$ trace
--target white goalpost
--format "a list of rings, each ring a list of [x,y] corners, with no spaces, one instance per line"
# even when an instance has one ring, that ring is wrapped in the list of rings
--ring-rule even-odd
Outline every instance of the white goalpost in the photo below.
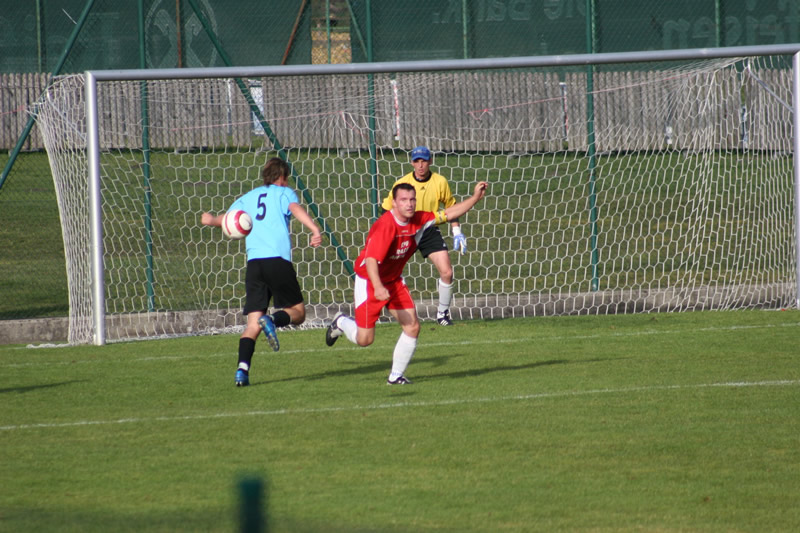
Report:
[[[306,66],[100,71],[56,79],[37,107],[37,118],[50,160],[62,219],[70,297],[69,343],[104,343],[108,340],[238,331],[242,326],[244,244],[198,222],[201,211],[224,212],[234,199],[259,184],[259,169],[271,156],[283,157],[293,168],[290,184],[327,235],[324,246],[314,250],[296,222],[294,261],[309,309],[307,326],[321,326],[338,310],[347,310],[352,298],[352,264],[392,182],[410,171],[409,152],[415,145],[429,145],[434,155],[432,168],[448,178],[456,198],[466,197],[477,180],[490,181],[489,196],[461,221],[470,247],[466,255],[451,254],[456,282],[451,312],[456,320],[526,316],[798,307],[800,214],[799,44],[779,46],[496,59]],[[438,275],[430,263],[416,255],[404,274],[423,320],[434,317]]]

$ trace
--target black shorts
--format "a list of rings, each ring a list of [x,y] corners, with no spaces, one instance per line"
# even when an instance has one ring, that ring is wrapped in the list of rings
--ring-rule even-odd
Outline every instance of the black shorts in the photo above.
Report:
[[[423,231],[422,236],[418,245],[418,249],[424,259],[426,258],[432,253],[439,251],[447,251],[448,249],[438,226],[439,225],[432,225]]]
[[[247,262],[246,273],[246,299],[243,314],[247,315],[252,311],[259,311],[266,312],[272,299],[274,308],[284,308],[293,306],[304,301],[295,270],[292,263],[280,257],[262,259],[255,259]]]

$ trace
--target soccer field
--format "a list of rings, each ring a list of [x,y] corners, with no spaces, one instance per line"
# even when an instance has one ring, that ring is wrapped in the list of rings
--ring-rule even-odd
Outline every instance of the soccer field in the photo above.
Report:
[[[0,531],[237,531],[241,479],[257,478],[267,486],[261,509],[272,532],[431,531],[797,531],[800,527],[800,376],[800,313],[796,311],[738,311],[614,316],[559,317],[460,322],[448,329],[423,322],[419,348],[407,374],[415,384],[393,388],[384,385],[399,327],[380,324],[375,345],[359,349],[343,340],[328,349],[321,329],[281,332],[281,352],[273,353],[259,340],[249,388],[234,388],[237,336],[226,335],[60,348],[0,347]]]

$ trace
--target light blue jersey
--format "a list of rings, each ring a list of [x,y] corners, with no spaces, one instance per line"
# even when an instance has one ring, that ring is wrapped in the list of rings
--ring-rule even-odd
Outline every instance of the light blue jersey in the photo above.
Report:
[[[299,203],[297,195],[291,188],[274,185],[264,185],[256,188],[242,196],[233,203],[229,210],[240,209],[248,213],[253,221],[253,227],[251,232],[246,238],[247,260],[280,257],[291,262],[291,240],[289,232],[289,225],[291,214],[288,207],[292,203]]]

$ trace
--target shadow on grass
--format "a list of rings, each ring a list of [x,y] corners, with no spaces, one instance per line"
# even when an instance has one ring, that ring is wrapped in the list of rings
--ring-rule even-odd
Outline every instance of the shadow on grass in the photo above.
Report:
[[[563,359],[556,359],[544,361],[539,361],[516,365],[504,365],[437,374],[423,374],[422,369],[429,367],[437,368],[444,367],[453,359],[464,356],[459,354],[424,358],[412,361],[409,374],[412,380],[415,381],[413,375],[418,375],[420,381],[443,379],[454,379],[479,376],[497,372],[528,370],[548,366],[566,364],[581,364],[605,361],[607,359],[583,359],[574,361]],[[314,381],[323,379],[380,373],[388,374],[391,368],[391,357],[385,362],[356,366],[313,374],[266,381],[253,384],[255,385],[282,382],[300,381]],[[352,365],[359,365],[354,361]]]
[[[497,372],[516,371],[533,369],[547,366],[567,364],[572,364],[576,362],[562,359],[553,359],[555,360],[540,361],[516,365],[504,365],[446,373],[435,374],[425,377],[426,380],[449,379],[454,379],[479,376]],[[581,363],[587,361],[580,361]]]
[[[70,385],[76,383],[86,382],[88,380],[71,380],[63,382],[37,385],[21,387],[13,387],[0,389],[0,394],[7,393],[18,393],[20,394],[28,392],[64,386]]]
[[[281,382],[304,381],[314,381],[336,377],[342,377],[356,375],[362,375],[385,372],[388,375],[391,365],[391,357],[387,362],[365,365],[358,367],[352,367],[340,370],[329,371],[302,376],[289,377],[281,379],[269,380],[263,382],[255,383],[251,382],[251,385],[272,384]]]

